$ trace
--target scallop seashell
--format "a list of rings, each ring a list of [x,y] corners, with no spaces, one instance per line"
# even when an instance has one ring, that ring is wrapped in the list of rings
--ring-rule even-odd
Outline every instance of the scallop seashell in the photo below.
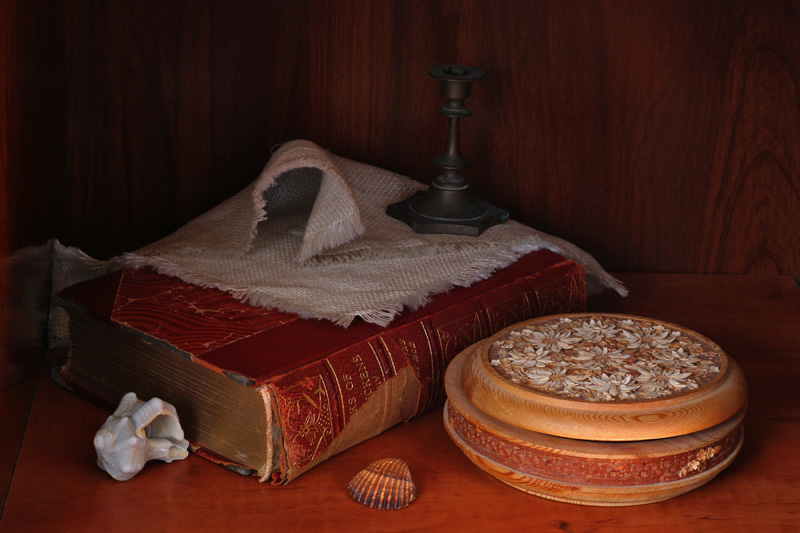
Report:
[[[374,462],[358,473],[349,483],[348,489],[353,499],[371,508],[382,509],[401,509],[408,506],[416,497],[417,490],[412,480],[408,466],[403,460],[395,458],[386,458]]]

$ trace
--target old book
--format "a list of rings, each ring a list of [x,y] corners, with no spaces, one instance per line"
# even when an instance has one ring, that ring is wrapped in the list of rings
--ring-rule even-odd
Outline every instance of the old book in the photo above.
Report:
[[[536,316],[584,310],[586,299],[585,274],[581,265],[545,250],[533,252],[483,281],[438,295],[425,307],[400,314],[386,329],[359,320],[346,329],[327,321],[302,319],[291,314],[249,306],[218,290],[198,287],[150,270],[125,270],[69,287],[59,297],[69,316],[70,349],[68,359],[57,375],[67,387],[106,407],[113,407],[126,392],[133,391],[141,398],[157,396],[175,405],[193,451],[210,459],[277,484],[288,482],[325,459],[444,402],[444,368],[461,350],[511,324]]]

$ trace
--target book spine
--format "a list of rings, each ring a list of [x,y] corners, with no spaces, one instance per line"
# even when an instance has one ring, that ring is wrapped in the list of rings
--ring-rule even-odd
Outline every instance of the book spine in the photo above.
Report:
[[[442,404],[445,398],[444,373],[449,362],[465,348],[512,324],[542,315],[584,311],[586,304],[585,275],[581,266],[571,261],[565,261],[408,323],[393,327],[361,342],[336,352],[319,361],[293,371],[268,383],[275,427],[280,433],[280,471],[272,473],[273,484],[286,483],[322,461],[399,423]]]

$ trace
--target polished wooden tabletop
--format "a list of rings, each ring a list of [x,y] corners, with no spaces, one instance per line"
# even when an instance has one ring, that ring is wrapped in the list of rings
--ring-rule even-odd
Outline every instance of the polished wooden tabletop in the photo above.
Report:
[[[626,300],[607,293],[588,300],[592,311],[630,313],[680,324],[712,338],[741,365],[749,386],[749,409],[745,422],[745,443],[739,456],[730,467],[705,486],[672,500],[636,507],[587,507],[541,499],[504,485],[475,467],[446,436],[439,409],[392,429],[333,458],[284,487],[273,487],[233,473],[193,455],[173,464],[150,462],[138,476],[127,482],[116,482],[96,466],[92,438],[108,413],[61,389],[45,375],[40,382],[0,524],[0,531],[411,531],[692,531],[800,531],[800,299],[800,289],[791,277],[658,274],[620,274],[632,293]],[[406,459],[418,488],[418,499],[404,510],[374,511],[352,501],[345,487],[353,475],[370,462],[387,456]],[[63,350],[50,353],[45,373],[64,356]]]

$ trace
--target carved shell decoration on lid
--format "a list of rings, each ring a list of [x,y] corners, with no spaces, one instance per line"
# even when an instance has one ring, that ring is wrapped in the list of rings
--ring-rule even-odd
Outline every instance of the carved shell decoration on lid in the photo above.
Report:
[[[648,401],[675,396],[699,389],[718,374],[722,363],[719,349],[692,333],[674,329],[668,324],[637,317],[573,315],[535,321],[535,326],[523,325],[494,340],[490,350],[489,361],[499,375],[524,388],[559,397],[596,402],[625,400]]]
[[[399,458],[386,458],[374,462],[358,473],[349,483],[348,489],[353,499],[366,506],[371,508],[392,510],[405,508],[416,499],[417,489],[411,478],[410,471],[407,464]]]

